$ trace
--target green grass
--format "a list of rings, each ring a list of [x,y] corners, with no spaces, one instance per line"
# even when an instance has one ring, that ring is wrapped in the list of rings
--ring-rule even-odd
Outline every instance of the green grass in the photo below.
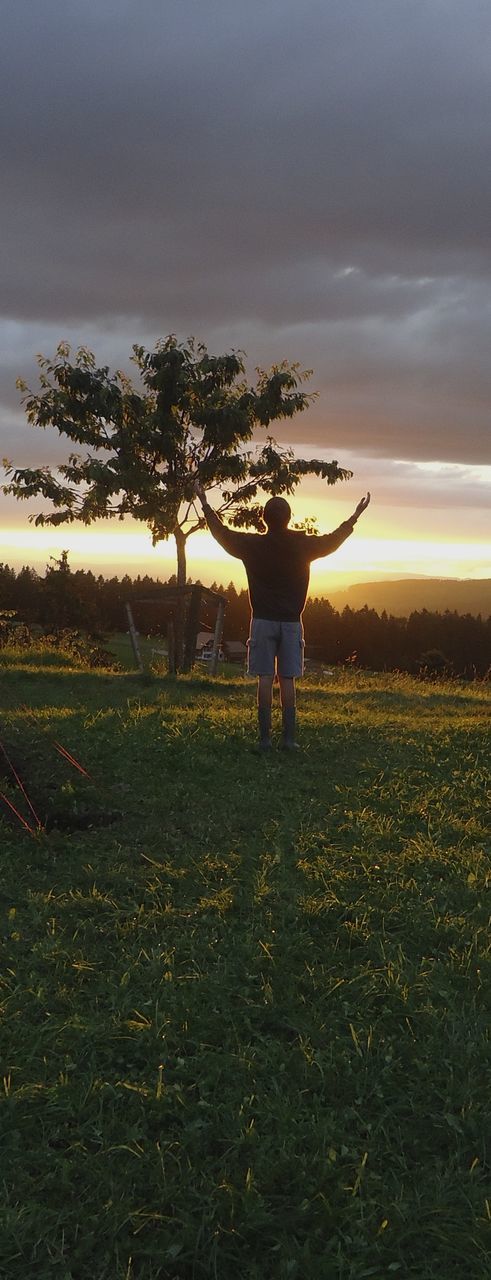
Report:
[[[293,759],[276,751],[265,760],[250,753],[255,731],[254,686],[238,674],[214,681],[205,673],[175,681],[73,669],[61,655],[51,667],[41,655],[1,652],[2,737],[29,761],[33,796],[72,797],[74,828],[31,836],[0,818],[2,878],[1,1052],[2,1056],[0,1273],[12,1280],[339,1280],[412,1276],[416,1280],[484,1280],[490,1273],[490,978],[489,693],[483,685],[423,685],[407,677],[352,674],[304,682],[299,692],[302,752]],[[97,795],[98,812],[119,814],[110,826],[75,827],[85,788]],[[88,769],[95,783],[86,783],[53,750],[56,738]]]
[[[136,664],[129,633],[125,631],[108,635],[104,642],[105,646],[114,656],[124,670],[136,671]],[[138,641],[141,655],[145,666],[149,666],[156,661],[164,668],[166,661],[165,656],[158,658],[154,650],[167,650],[167,639],[162,636],[155,636],[149,637],[138,634]]]
[[[138,640],[141,656],[145,669],[159,675],[164,675],[167,671],[167,639],[163,636],[145,636],[139,634]],[[110,633],[104,642],[106,648],[112,654],[123,669],[129,671],[136,671],[136,664],[130,639],[129,633]],[[219,664],[219,673],[237,675],[237,664],[228,664],[223,662]],[[205,664],[198,660],[196,666],[198,671],[204,668]]]

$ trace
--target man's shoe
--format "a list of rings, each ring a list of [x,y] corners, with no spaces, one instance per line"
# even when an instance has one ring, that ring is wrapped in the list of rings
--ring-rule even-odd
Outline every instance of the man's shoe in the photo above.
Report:
[[[269,704],[266,706],[258,705],[258,731],[259,743],[262,749],[267,750],[271,748],[271,736],[272,724],[271,705]]]
[[[272,744],[271,739],[266,739],[258,741],[252,749],[254,754],[260,755],[264,755],[269,753],[272,749]]]
[[[282,730],[281,749],[288,751],[295,751],[299,749],[295,740],[296,724],[296,711],[295,706],[287,706],[282,708]]]

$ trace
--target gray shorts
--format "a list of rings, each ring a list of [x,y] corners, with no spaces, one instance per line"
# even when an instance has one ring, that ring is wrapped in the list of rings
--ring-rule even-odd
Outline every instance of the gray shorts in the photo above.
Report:
[[[274,676],[275,672],[286,678],[299,677],[303,675],[304,665],[304,635],[301,621],[287,622],[253,618],[248,643],[248,662],[247,666],[248,674],[257,676],[264,675]]]

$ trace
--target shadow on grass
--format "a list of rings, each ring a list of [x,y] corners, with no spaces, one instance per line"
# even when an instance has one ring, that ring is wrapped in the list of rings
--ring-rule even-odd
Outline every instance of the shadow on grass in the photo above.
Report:
[[[314,698],[331,704],[334,698],[342,702],[343,706],[363,705],[370,709],[389,710],[393,707],[402,709],[413,708],[415,704],[420,706],[447,708],[450,702],[454,701],[463,706],[476,707],[479,700],[457,687],[453,688],[449,687],[443,692],[426,692],[418,685],[410,692],[386,690],[348,690],[344,687],[314,688],[305,685],[301,691]]]

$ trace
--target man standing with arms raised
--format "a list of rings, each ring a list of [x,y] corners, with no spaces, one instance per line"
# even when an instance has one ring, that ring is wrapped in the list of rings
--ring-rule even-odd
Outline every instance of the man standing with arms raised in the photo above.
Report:
[[[222,547],[231,555],[242,560],[246,570],[252,614],[250,635],[248,643],[248,674],[258,676],[259,751],[271,750],[271,723],[273,682],[276,673],[279,681],[283,728],[282,747],[287,750],[296,750],[295,732],[296,712],[295,679],[303,674],[303,630],[301,618],[308,591],[311,562],[335,551],[353,531],[354,525],[370,503],[370,494],[361,500],[353,514],[332,533],[316,536],[288,528],[292,512],[285,498],[273,497],[266,502],[262,515],[268,531],[264,534],[239,532],[226,526],[208,503],[203,488],[197,484],[196,489],[210,531]]]

